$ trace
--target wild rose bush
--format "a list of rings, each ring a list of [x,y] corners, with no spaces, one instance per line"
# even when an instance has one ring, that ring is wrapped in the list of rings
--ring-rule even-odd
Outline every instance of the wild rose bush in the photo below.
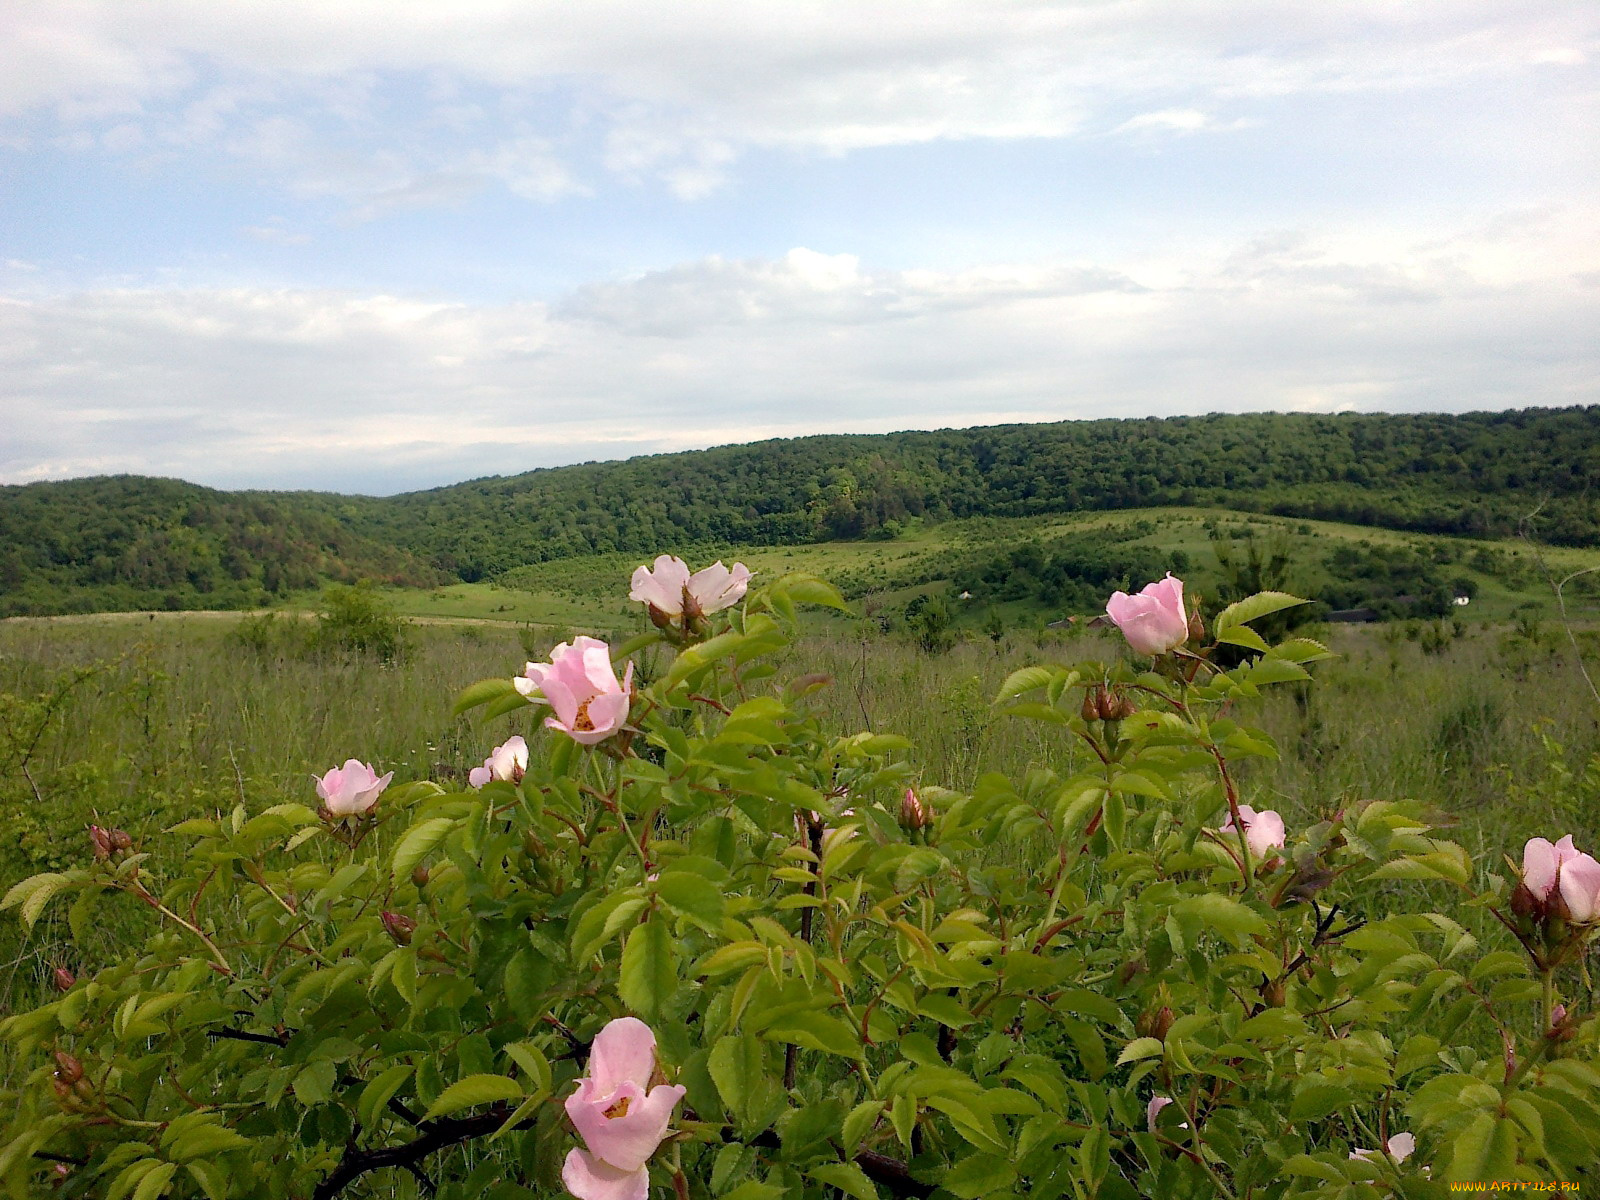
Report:
[[[57,997],[0,1025],[11,1059],[0,1180],[13,1196],[204,1197],[692,1198],[1444,1196],[1456,1180],[1591,1181],[1600,1152],[1600,1074],[1586,963],[1600,892],[1600,867],[1569,840],[1530,842],[1523,859],[1474,863],[1410,802],[1373,797],[1294,829],[1240,783],[1240,763],[1274,750],[1243,718],[1264,688],[1302,680],[1325,649],[1303,638],[1268,647],[1250,623],[1298,601],[1269,592],[1223,610],[1208,635],[1172,578],[1109,606],[1133,653],[1115,664],[1041,665],[1016,672],[998,694],[1003,712],[1048,726],[1082,769],[986,776],[966,795],[914,778],[895,736],[825,733],[809,700],[827,679],[784,668],[801,604],[842,605],[823,582],[793,575],[754,589],[742,567],[695,573],[667,557],[632,580],[653,628],[623,648],[580,637],[517,674],[470,687],[459,706],[519,720],[523,734],[491,733],[467,790],[391,781],[357,758],[267,811],[197,814],[154,846],[95,829],[78,868],[23,880],[4,899],[29,925],[56,903],[81,932],[111,903],[148,907],[160,930],[118,962],[60,965]],[[629,657],[652,642],[672,652],[650,679]],[[1251,652],[1229,671],[1214,665],[1219,644]]]

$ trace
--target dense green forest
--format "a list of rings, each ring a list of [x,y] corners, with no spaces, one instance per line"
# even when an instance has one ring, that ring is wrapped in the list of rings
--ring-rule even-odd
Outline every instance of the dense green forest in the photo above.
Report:
[[[893,539],[911,522],[988,516],[1009,517],[1167,505],[1206,506],[1431,533],[1503,538],[1536,508],[1531,533],[1555,545],[1592,546],[1600,542],[1600,406],[1455,415],[1267,414],[1084,421],[876,435],[829,435],[540,470],[379,499],[310,493],[225,493],[171,481],[119,477],[0,488],[0,615],[145,607],[246,607],[324,581],[367,577],[398,583],[492,579],[517,566],[595,552],[646,553],[695,545],[790,544],[839,539]],[[1051,587],[1050,581],[1145,567],[1106,549],[1051,549],[961,564],[966,577],[986,590]],[[1409,567],[1393,563],[1369,566],[1374,578]]]
[[[0,615],[151,609],[225,609],[264,606],[285,595],[329,582],[372,578],[398,584],[432,584],[441,573],[411,553],[372,540],[339,507],[345,499],[293,494],[227,493],[177,481],[123,476],[0,488]]]

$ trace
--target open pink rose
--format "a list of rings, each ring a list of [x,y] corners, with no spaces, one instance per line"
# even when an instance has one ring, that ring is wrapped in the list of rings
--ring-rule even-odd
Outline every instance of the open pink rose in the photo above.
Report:
[[[630,599],[648,604],[655,612],[670,618],[680,618],[687,610],[690,616],[707,615],[735,605],[746,593],[751,573],[741,562],[729,569],[719,561],[691,575],[685,562],[675,556],[661,555],[656,558],[652,567],[639,566],[631,578]]]
[[[656,1067],[655,1036],[645,1022],[626,1016],[609,1022],[593,1040],[587,1075],[579,1080],[577,1090],[565,1100],[565,1110],[588,1148],[570,1150],[562,1169],[562,1184],[579,1200],[645,1200],[650,1190],[647,1163],[665,1137],[674,1109],[687,1090],[681,1085],[649,1085]]]
[[[1282,849],[1286,841],[1286,827],[1281,815],[1272,810],[1258,812],[1248,805],[1239,805],[1239,814],[1244,827],[1246,843],[1252,855],[1258,859],[1266,859],[1273,851]],[[1231,814],[1219,829],[1219,833],[1231,833],[1236,831]]]
[[[1525,845],[1521,883],[1540,905],[1549,904],[1558,894],[1568,918],[1575,924],[1588,924],[1600,917],[1600,861],[1576,849],[1570,834],[1553,844],[1543,838],[1531,838]]]
[[[1136,653],[1158,655],[1170,650],[1186,641],[1188,636],[1188,619],[1183,602],[1183,583],[1168,573],[1163,580],[1149,584],[1137,595],[1116,591],[1107,603],[1106,613]]]
[[[546,719],[546,726],[565,732],[580,744],[593,745],[619,730],[627,718],[631,700],[632,662],[628,664],[624,680],[617,681],[606,642],[580,634],[570,643],[561,643],[552,650],[550,663],[528,663],[523,676],[513,681],[518,691],[531,698],[536,693],[549,703],[555,715]]]
[[[520,782],[526,771],[529,755],[527,744],[521,735],[513,735],[504,743],[496,748],[481,767],[473,768],[469,773],[469,782],[472,787],[479,788],[492,781]]]
[[[360,815],[371,809],[392,778],[392,771],[379,777],[371,766],[353,758],[346,761],[342,768],[334,768],[316,780],[316,790],[328,813],[336,817]]]

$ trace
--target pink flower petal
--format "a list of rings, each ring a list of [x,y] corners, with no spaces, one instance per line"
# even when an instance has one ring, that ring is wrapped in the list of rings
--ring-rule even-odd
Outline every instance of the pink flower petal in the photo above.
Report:
[[[1588,924],[1600,917],[1600,862],[1589,855],[1581,853],[1561,865],[1559,875],[1559,889],[1571,920],[1578,924]]]
[[[1547,839],[1535,837],[1525,843],[1522,870],[1522,882],[1535,897],[1541,900],[1548,899],[1556,884],[1559,861],[1556,849]]]
[[[575,1148],[569,1152],[562,1169],[562,1184],[578,1200],[648,1200],[649,1184],[648,1168],[642,1166],[634,1171],[622,1171],[596,1158],[583,1150]]]
[[[622,1082],[631,1081],[642,1088],[648,1086],[656,1065],[656,1037],[646,1023],[634,1017],[622,1017],[611,1021],[599,1031],[592,1044],[588,1067],[588,1076],[604,1094],[611,1092]]]
[[[469,775],[469,785],[473,788],[481,788],[493,779],[493,773],[489,765],[471,768]]]
[[[669,616],[677,616],[682,613],[684,594],[691,580],[687,566],[680,558],[665,554],[657,557],[652,567],[641,566],[634,571],[631,582],[630,599],[648,604]]]
[[[655,1152],[665,1136],[675,1107],[686,1090],[680,1085],[660,1085],[645,1094],[641,1086],[631,1081],[622,1081],[610,1095],[599,1092],[592,1079],[580,1080],[578,1090],[565,1103],[566,1111],[591,1152],[612,1166],[624,1170],[633,1170],[644,1165]]]

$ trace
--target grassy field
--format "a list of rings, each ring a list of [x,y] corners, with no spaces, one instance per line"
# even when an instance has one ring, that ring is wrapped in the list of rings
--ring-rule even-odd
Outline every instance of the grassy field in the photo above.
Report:
[[[155,620],[18,620],[0,624],[0,685],[8,759],[0,783],[7,832],[0,863],[7,882],[36,869],[61,867],[88,854],[82,831],[90,821],[121,824],[159,853],[162,829],[192,813],[312,798],[311,775],[355,755],[406,778],[456,779],[510,732],[538,733],[531,711],[481,727],[450,716],[453,694],[476,678],[514,673],[523,660],[525,630],[498,624],[429,624],[409,629],[409,654],[388,667],[362,657],[251,650],[237,636],[241,618],[187,616]],[[1246,775],[1258,807],[1277,807],[1296,825],[1360,796],[1413,796],[1458,816],[1467,847],[1490,860],[1536,831],[1600,841],[1600,708],[1587,690],[1565,631],[1553,623],[1515,627],[1474,622],[1449,631],[1396,625],[1328,630],[1337,659],[1319,666],[1316,686],[1274,698],[1258,716],[1283,750],[1280,762],[1251,765]],[[1020,631],[995,639],[968,637],[943,654],[929,654],[867,620],[823,623],[789,652],[778,680],[821,669],[834,680],[815,700],[827,724],[841,731],[865,728],[908,735],[924,782],[966,790],[985,770],[1017,773],[1038,762],[1069,769],[1077,752],[1072,742],[1038,724],[994,719],[988,703],[1005,674],[1024,664],[1122,654],[1120,638],[1098,631]],[[63,930],[47,920],[24,947],[6,930],[11,976],[35,976],[67,954]],[[35,722],[26,698],[52,692],[89,664],[96,667]],[[16,756],[38,727],[25,775]],[[1593,634],[1579,636],[1594,670]]]

